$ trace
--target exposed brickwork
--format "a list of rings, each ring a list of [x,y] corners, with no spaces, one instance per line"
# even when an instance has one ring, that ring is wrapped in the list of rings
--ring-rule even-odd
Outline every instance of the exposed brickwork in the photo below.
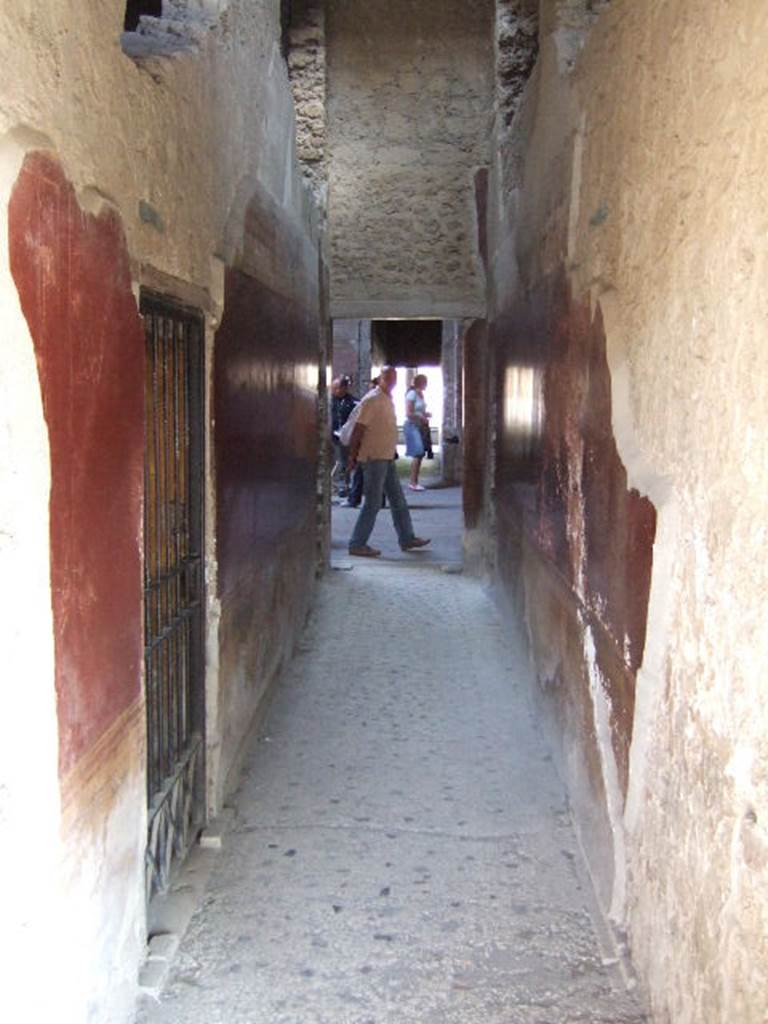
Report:
[[[496,17],[497,45],[497,101],[501,124],[507,128],[512,122],[519,107],[525,86],[533,68],[538,54],[538,37],[539,21],[537,0],[497,0]]]
[[[326,62],[325,39],[325,6],[323,0],[293,0],[289,33],[288,67],[296,111],[297,127],[297,153],[305,177],[309,182],[320,206],[324,206],[327,180],[326,153]]]

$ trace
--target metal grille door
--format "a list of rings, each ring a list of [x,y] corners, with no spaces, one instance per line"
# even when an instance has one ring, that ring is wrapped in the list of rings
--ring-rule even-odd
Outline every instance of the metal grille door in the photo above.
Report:
[[[203,610],[203,326],[201,316],[153,295],[143,293],[141,304],[147,347],[144,547],[145,659],[147,719],[147,770],[149,825],[146,865],[147,897],[167,889],[172,863],[184,856],[204,813],[203,754],[204,701]]]

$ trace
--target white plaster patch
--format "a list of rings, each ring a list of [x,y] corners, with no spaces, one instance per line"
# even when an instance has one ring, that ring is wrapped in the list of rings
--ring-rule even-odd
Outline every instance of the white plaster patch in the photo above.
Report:
[[[608,815],[613,841],[614,874],[611,904],[609,910],[609,917],[617,925],[623,925],[626,912],[626,847],[623,815],[624,803],[613,746],[611,721],[612,707],[597,660],[592,628],[581,613],[579,617],[583,635],[583,647],[592,703],[595,734],[600,760]]]
[[[582,475],[584,444],[579,434],[577,442],[569,445],[567,450],[569,494],[567,508],[567,532],[570,543],[569,547],[572,558],[572,567],[575,592],[581,604],[586,604],[586,531],[585,504],[582,486]]]
[[[131,773],[118,779],[118,772],[126,766],[118,760],[110,794],[108,811],[102,820],[88,818],[88,809],[84,808],[83,828],[76,827],[63,841],[62,871],[65,888],[62,895],[66,926],[67,987],[71,991],[74,1010],[71,1024],[82,1024],[84,1008],[101,1008],[98,1012],[113,1022],[130,1020],[136,998],[138,969],[145,947],[145,910],[144,859],[146,828],[145,777],[141,760],[137,759]],[[143,751],[143,745],[127,734],[121,738],[128,746],[135,743],[137,753]],[[143,732],[142,714],[138,720],[138,728]]]
[[[583,168],[584,141],[586,126],[586,113],[583,112],[574,139],[572,163],[567,246],[567,256],[569,266],[573,264],[576,256],[578,241],[578,231],[581,208],[581,195]]]
[[[206,802],[208,814],[215,815],[221,810],[221,753],[219,632],[221,616],[221,602],[218,596],[218,567],[216,547],[216,520],[217,506],[215,480],[213,413],[212,387],[207,383],[205,397],[205,422],[213,427],[205,432],[205,584],[206,588],[205,645],[206,654],[205,687],[206,727],[205,731],[206,753]],[[211,289],[212,311],[205,329],[205,381],[213,381],[213,370],[215,335],[223,314],[225,265],[220,259],[211,259]]]

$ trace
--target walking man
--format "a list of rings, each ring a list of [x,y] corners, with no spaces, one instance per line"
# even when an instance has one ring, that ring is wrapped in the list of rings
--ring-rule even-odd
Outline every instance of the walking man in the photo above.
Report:
[[[394,367],[386,366],[381,371],[378,387],[363,398],[350,441],[348,466],[351,471],[359,461],[363,471],[363,506],[357,519],[349,545],[349,554],[364,557],[378,557],[382,552],[367,545],[385,494],[388,500],[393,521],[401,549],[407,551],[424,547],[430,540],[415,537],[410,514],[397,474],[394,460],[398,437],[396,416],[391,394],[397,382],[397,372]]]

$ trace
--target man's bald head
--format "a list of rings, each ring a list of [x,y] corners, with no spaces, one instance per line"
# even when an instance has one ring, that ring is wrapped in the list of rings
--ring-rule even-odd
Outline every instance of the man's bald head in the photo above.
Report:
[[[385,365],[381,370],[379,377],[379,384],[380,388],[390,394],[394,388],[397,382],[397,371],[395,367],[390,365]]]

